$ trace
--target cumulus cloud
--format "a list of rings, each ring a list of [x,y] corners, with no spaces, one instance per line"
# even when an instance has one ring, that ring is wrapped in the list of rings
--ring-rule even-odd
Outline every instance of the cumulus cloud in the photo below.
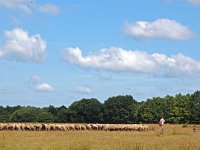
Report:
[[[200,0],[187,0],[188,2],[194,5],[200,5]]]
[[[40,92],[52,92],[53,91],[53,87],[50,85],[46,83],[40,83],[36,86],[36,90]]]
[[[43,40],[39,34],[33,35],[29,35],[27,31],[23,31],[25,30],[18,28],[16,28],[10,31],[5,31],[5,36],[7,39],[7,40],[5,44],[1,49],[0,47],[0,58],[4,57],[13,60],[25,62],[28,61],[39,62],[43,62],[45,59],[45,54],[46,44],[45,40]]]
[[[50,92],[54,91],[54,89],[50,84],[43,82],[39,76],[35,75],[31,77],[31,78],[27,83],[28,86],[32,89],[38,92]]]
[[[134,23],[130,24],[131,23],[125,23],[123,30],[126,35],[131,37],[135,39],[143,39],[158,38],[174,40],[185,40],[189,39],[193,37],[193,34],[191,30],[187,27],[181,24],[174,20],[166,19],[158,19],[152,22],[144,21],[138,21]]]
[[[26,14],[32,14],[32,10],[35,9],[40,11],[41,12],[55,15],[59,13],[59,9],[56,5],[50,4],[41,5],[36,3],[34,0],[30,1],[31,0],[0,0],[0,7],[8,9],[14,9]]]
[[[84,94],[88,94],[92,93],[92,91],[90,87],[86,86],[79,86],[76,88],[76,92],[78,92]]]
[[[54,15],[57,15],[59,12],[59,8],[57,6],[50,4],[45,4],[47,5],[39,6],[38,7],[41,12],[42,12]]]
[[[100,52],[94,55],[83,56],[81,51],[78,47],[76,48],[68,48],[66,49],[66,53],[63,58],[63,60],[69,63],[78,65],[79,66],[87,68],[91,68],[101,70],[107,70],[119,72],[131,72],[136,73],[149,74],[159,76],[163,76],[174,77],[179,76],[192,75],[196,73],[200,73],[200,62],[182,54],[180,54],[174,55],[169,57],[164,54],[157,53],[151,54],[145,52],[139,51],[128,50],[114,47],[101,49]]]

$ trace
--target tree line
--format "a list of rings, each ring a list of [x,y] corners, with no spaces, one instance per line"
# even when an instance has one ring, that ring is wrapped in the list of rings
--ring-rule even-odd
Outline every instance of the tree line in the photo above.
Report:
[[[137,102],[133,97],[128,95],[124,96],[119,96],[111,97],[106,100],[102,103],[97,99],[93,98],[89,99],[83,99],[74,102],[68,107],[65,106],[55,107],[51,105],[47,107],[40,108],[29,106],[13,106],[15,107],[5,106],[7,107],[0,106],[0,122],[30,122],[63,123],[67,122],[68,123],[118,123],[158,123],[158,121],[161,117],[165,118],[166,122],[171,123],[191,123],[200,124],[200,91],[197,91],[192,94],[185,94],[187,95],[178,94],[174,96],[170,96],[168,95],[162,98],[160,97],[154,97],[141,102]]]

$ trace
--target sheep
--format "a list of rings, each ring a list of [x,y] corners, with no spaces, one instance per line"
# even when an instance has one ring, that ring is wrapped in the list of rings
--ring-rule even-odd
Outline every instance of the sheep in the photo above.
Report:
[[[15,124],[14,130],[20,131],[21,129],[19,124]]]
[[[83,124],[80,125],[81,130],[86,130],[86,126]]]
[[[75,129],[77,130],[81,130],[81,126],[79,124],[75,124]]]
[[[69,130],[76,130],[75,125],[73,124],[69,124],[68,127]]]
[[[49,124],[49,130],[55,131],[56,129],[56,125],[52,124]]]
[[[22,131],[26,130],[31,131],[40,131],[44,130],[49,131],[59,131],[76,130],[94,130],[115,131],[147,131],[149,130],[149,126],[140,124],[47,124],[41,123],[43,124],[37,123],[0,123],[0,130],[13,130]]]
[[[91,124],[92,131],[93,130],[98,130],[98,125],[96,124]]]

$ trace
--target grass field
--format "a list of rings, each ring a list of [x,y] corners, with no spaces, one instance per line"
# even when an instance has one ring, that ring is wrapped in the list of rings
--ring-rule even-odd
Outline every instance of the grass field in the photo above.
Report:
[[[158,125],[150,125],[151,130],[146,132],[130,131],[68,131],[0,131],[0,150],[69,150],[97,150],[146,150],[200,150],[200,125],[196,126],[196,132],[193,132],[194,125],[189,125],[185,126],[179,125],[165,125],[164,133],[160,133]]]

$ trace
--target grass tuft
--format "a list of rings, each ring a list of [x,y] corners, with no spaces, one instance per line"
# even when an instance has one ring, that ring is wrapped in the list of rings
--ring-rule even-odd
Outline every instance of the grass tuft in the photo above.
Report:
[[[136,143],[134,148],[132,149],[135,150],[143,150],[143,147],[140,145],[142,144]]]

